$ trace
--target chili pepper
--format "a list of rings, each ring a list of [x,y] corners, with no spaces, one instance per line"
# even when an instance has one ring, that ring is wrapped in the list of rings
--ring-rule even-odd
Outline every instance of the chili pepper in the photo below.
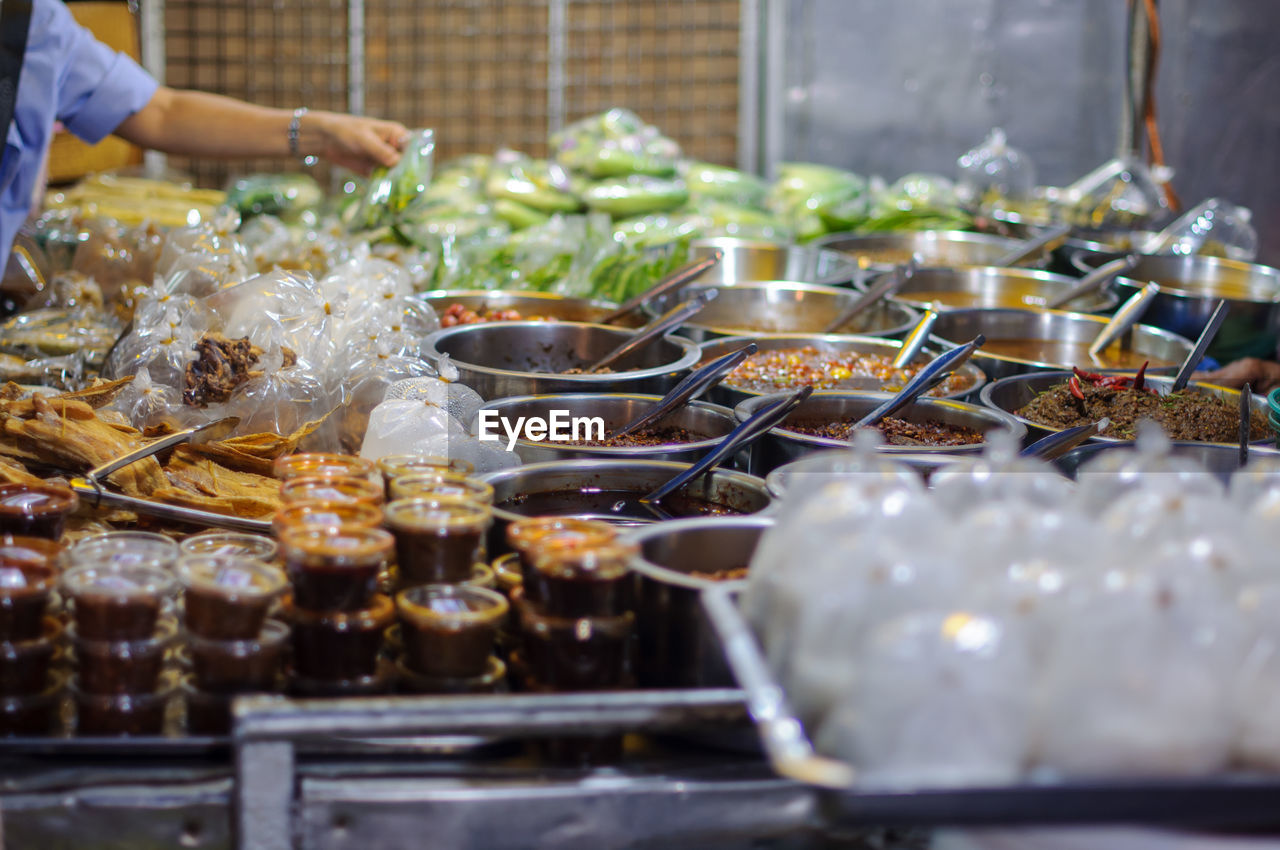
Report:
[[[1082,370],[1077,367],[1073,366],[1073,372],[1076,377],[1093,382],[1104,380],[1105,376],[1099,373],[1088,372]]]
[[[1071,395],[1080,400],[1084,400],[1084,395],[1082,391],[1080,383],[1077,377],[1074,375],[1068,380],[1068,387]]]
[[[1138,370],[1133,380],[1133,389],[1140,390],[1144,389],[1145,377],[1145,371],[1148,365],[1149,361],[1144,361],[1143,365]]]

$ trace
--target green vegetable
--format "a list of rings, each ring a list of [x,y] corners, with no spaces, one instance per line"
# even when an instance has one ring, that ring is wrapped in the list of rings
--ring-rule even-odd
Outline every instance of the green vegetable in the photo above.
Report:
[[[734,169],[703,162],[687,161],[681,164],[680,173],[694,198],[707,198],[743,207],[762,207],[768,194],[769,186],[757,176]]]
[[[581,201],[569,191],[569,181],[567,175],[554,173],[551,166],[544,161],[520,159],[502,168],[494,168],[485,184],[486,193],[492,198],[513,201],[545,213],[572,212],[581,208]]]
[[[546,223],[549,219],[548,215],[527,205],[504,198],[499,198],[493,202],[493,212],[495,216],[511,225],[513,229],[521,229]]]
[[[592,186],[583,193],[583,200],[590,210],[608,213],[617,218],[641,215],[675,209],[688,201],[689,193],[683,182],[678,180],[636,176],[602,181]]]
[[[238,211],[243,218],[259,215],[269,215],[286,218],[305,210],[319,206],[324,201],[324,194],[318,183],[306,174],[256,174],[236,180],[228,191],[227,203]]]

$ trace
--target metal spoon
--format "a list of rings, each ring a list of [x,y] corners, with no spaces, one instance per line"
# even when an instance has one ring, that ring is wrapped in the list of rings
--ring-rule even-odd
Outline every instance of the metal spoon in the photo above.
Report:
[[[899,369],[907,367],[916,357],[927,343],[933,328],[940,316],[937,312],[928,309],[917,324],[905,337],[899,350],[891,363],[892,368]]]
[[[1018,455],[1024,458],[1036,458],[1047,461],[1055,459],[1104,431],[1110,424],[1110,419],[1105,417],[1096,422],[1064,429],[1040,439],[1023,449]]]
[[[836,332],[850,323],[852,319],[866,310],[878,304],[882,298],[896,290],[914,275],[919,266],[918,257],[914,256],[911,261],[879,276],[858,299],[826,326],[823,332],[828,334]]]
[[[691,282],[719,263],[725,254],[722,250],[717,249],[708,257],[681,267],[644,292],[626,301],[615,310],[601,319],[600,323],[611,324],[644,304],[669,292],[678,289]]]
[[[915,401],[934,384],[939,377],[960,368],[986,340],[984,335],[980,334],[971,341],[948,351],[936,358],[922,369],[895,395],[850,426],[848,430],[852,432],[864,427],[869,427]]]
[[[640,499],[641,503],[656,502],[682,488],[711,468],[761,437],[790,414],[799,405],[813,393],[813,387],[806,386],[787,397],[764,406],[732,431],[714,448],[693,465]],[[623,503],[618,503],[613,509],[620,510]]]
[[[1077,299],[1102,288],[1115,277],[1128,271],[1135,267],[1141,258],[1138,254],[1130,254],[1099,266],[1066,291],[1049,299],[1044,306],[1049,309],[1058,309]]]
[[[718,295],[718,290],[710,288],[679,304],[638,330],[625,342],[585,369],[586,373],[597,372],[613,363],[653,342],[697,313]]]
[[[1135,326],[1160,291],[1158,284],[1151,282],[1122,305],[1090,345],[1088,351],[1091,358],[1098,363],[1102,363],[1101,357],[1103,352],[1118,341]]]
[[[1072,229],[1071,224],[1060,224],[1049,227],[1035,238],[1021,244],[996,260],[992,265],[998,267],[1011,267],[1026,259],[1042,252],[1056,249],[1066,240]]]
[[[613,434],[614,438],[623,437],[660,420],[718,383],[748,357],[758,351],[758,346],[754,341],[741,348],[714,360],[692,372],[661,399],[621,429]]]
[[[1252,391],[1250,383],[1246,383],[1240,393],[1239,408],[1240,418],[1239,441],[1239,461],[1242,468],[1247,464],[1252,428]]]
[[[1221,327],[1229,310],[1227,301],[1221,299],[1215,308],[1208,322],[1197,339],[1195,344],[1177,371],[1170,392],[1178,392],[1185,388],[1199,363]]]

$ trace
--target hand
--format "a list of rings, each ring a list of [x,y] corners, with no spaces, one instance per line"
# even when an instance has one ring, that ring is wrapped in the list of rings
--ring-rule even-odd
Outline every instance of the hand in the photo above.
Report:
[[[1222,368],[1210,372],[1196,373],[1195,379],[1236,389],[1242,388],[1246,383],[1250,384],[1252,391],[1256,393],[1266,393],[1280,385],[1280,363],[1253,358],[1246,358],[1233,362]]]
[[[300,122],[300,150],[305,154],[312,154],[366,176],[377,166],[392,167],[399,161],[401,153],[410,136],[409,130],[397,122],[329,112],[310,112]]]

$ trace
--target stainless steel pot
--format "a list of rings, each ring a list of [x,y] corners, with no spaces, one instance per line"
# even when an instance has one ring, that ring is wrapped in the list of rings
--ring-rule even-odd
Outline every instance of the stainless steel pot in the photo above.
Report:
[[[1020,241],[994,235],[961,231],[904,231],[891,233],[860,234],[847,232],[830,234],[811,242],[813,246],[837,252],[853,259],[861,271],[854,283],[860,287],[868,279],[912,258],[916,254],[920,255],[925,267],[970,266],[989,266],[1018,246]]]
[[[765,337],[746,336],[714,339],[701,345],[701,364],[735,350],[752,341],[757,342],[760,352],[812,346],[823,352],[852,352],[881,355],[892,360],[901,346],[900,341],[868,337],[833,335],[782,334]],[[734,406],[747,399],[767,394],[723,382],[707,393],[711,401],[728,406]],[[961,398],[972,394],[986,382],[987,378],[982,370],[970,363],[963,366],[958,373],[968,381],[962,389],[943,397]],[[935,347],[932,353],[926,352],[916,359],[915,364],[925,364],[938,353]]]
[[[646,305],[645,310],[651,316],[657,316],[681,300],[707,288],[717,289],[717,297],[679,330],[681,334],[697,342],[724,336],[749,335],[756,338],[781,333],[822,334],[827,326],[858,299],[858,293],[850,289],[786,281],[766,281],[714,287],[698,285],[686,287],[676,296],[669,296]],[[858,315],[838,333],[886,337],[903,335],[919,321],[919,313],[905,305],[883,302]]]
[[[1280,268],[1204,256],[1164,256],[1145,256],[1129,274],[1113,281],[1112,286],[1122,298],[1127,298],[1149,282],[1159,283],[1161,290],[1143,316],[1143,322],[1192,339],[1196,338],[1206,325],[1219,300],[1227,300],[1230,311],[1207,354],[1225,363],[1249,355],[1275,360],[1280,320]]]
[[[1170,456],[1193,460],[1205,467],[1206,471],[1216,477],[1225,485],[1233,474],[1241,469],[1238,447],[1218,444],[1178,441],[1170,444]],[[1064,454],[1052,462],[1056,468],[1069,478],[1076,479],[1081,467],[1098,457],[1115,450],[1133,449],[1134,443],[1121,441],[1087,443]],[[1255,457],[1280,458],[1280,451],[1255,446],[1250,448],[1249,454],[1251,459]]]
[[[989,340],[1034,340],[1091,343],[1107,323],[1105,318],[1086,314],[1044,310],[998,309],[951,310],[940,314],[931,338],[936,345],[948,347],[966,343],[981,332]],[[1165,330],[1144,324],[1134,327],[1122,341],[1123,347],[1173,365],[1148,368],[1148,374],[1172,373],[1192,349],[1191,341]],[[992,380],[1034,371],[1057,370],[1083,365],[1079,363],[1058,363],[1040,359],[1028,359],[995,354],[979,349],[972,358]]]
[[[716,250],[724,252],[720,263],[696,279],[695,283],[703,285],[734,285],[746,282],[784,280],[831,285],[847,285],[863,273],[858,265],[842,254],[813,247],[780,242],[757,241],[725,237],[695,240],[690,243],[689,262],[707,258]],[[672,246],[660,246],[651,250],[656,254],[672,251]]]
[[[458,381],[470,387],[486,400],[511,396],[550,393],[628,391],[662,393],[671,388],[681,375],[699,361],[700,353],[696,343],[672,334],[619,361],[613,372],[601,374],[563,374],[565,369],[580,368],[608,353],[632,335],[632,330],[597,324],[550,321],[477,323],[435,331],[423,341],[422,356],[437,365],[445,354],[459,371]]]
[[[815,392],[778,426],[771,430],[752,448],[750,473],[763,476],[785,464],[818,450],[849,447],[849,442],[801,433],[787,428],[786,424],[807,421],[831,422],[856,420],[873,410],[891,396],[884,393]],[[1008,430],[1021,442],[1027,433],[1025,425],[1005,412],[976,405],[942,399],[921,399],[894,416],[913,422],[932,421],[971,428],[983,433],[998,429]],[[934,447],[884,445],[878,450],[891,455],[959,455],[980,453],[986,444],[976,443],[971,445]],[[763,405],[783,397],[778,394],[747,399],[734,409],[739,421],[745,420]]]
[[[1015,413],[1043,392],[1069,379],[1073,373],[1069,371],[1054,371],[1012,376],[992,383],[984,387],[979,395],[981,403],[991,409],[1002,412],[1014,418],[1026,427],[1029,441],[1062,430],[1036,423]],[[1212,396],[1226,401],[1234,408],[1238,407],[1240,391],[1210,384],[1194,382],[1189,383],[1184,391]],[[1172,377],[1147,375],[1146,384],[1165,395],[1173,381]],[[1266,414],[1269,408],[1265,395],[1258,394],[1252,397],[1253,410]],[[1098,436],[1092,440],[1108,443],[1129,442],[1111,437]],[[1192,443],[1192,445],[1236,445],[1233,443]],[[1129,372],[1116,371],[1112,374],[1133,374]]]
[[[638,681],[641,687],[694,688],[701,687],[732,687],[734,683],[721,648],[705,616],[699,598],[703,588],[725,583],[689,575],[694,572],[708,573],[748,566],[763,532],[773,524],[771,517],[738,517],[691,518],[647,526],[628,533],[626,538],[641,548],[631,567],[638,576],[637,601],[637,624],[639,643]],[[731,586],[742,586],[744,581],[732,581]]]
[[[891,296],[891,300],[919,309],[931,308],[935,310],[1011,307],[1041,307],[1050,300],[1078,283],[1078,279],[1026,268],[968,267],[920,269]],[[1119,301],[1114,292],[1105,290],[1073,301],[1070,309],[1078,312],[1091,313],[1112,310]]]
[[[525,463],[575,459],[608,458],[643,460],[659,460],[692,463],[708,452],[738,424],[731,409],[704,401],[694,401],[668,415],[659,424],[664,427],[682,428],[705,438],[677,445],[618,447],[568,445],[564,442],[519,440],[514,449]],[[629,423],[662,397],[656,395],[600,394],[547,394],[506,398],[489,402],[480,408],[478,417],[489,411],[511,420],[521,417],[550,417],[552,411],[565,411],[568,417],[597,417],[602,420],[605,436]],[[505,430],[497,431],[506,443]]]
[[[618,305],[608,301],[565,296],[552,293],[492,290],[432,290],[418,296],[439,314],[455,303],[481,314],[487,311],[517,310],[523,319],[540,318],[579,322],[597,322],[613,311]],[[634,312],[618,321],[621,327],[637,327],[643,323],[643,317]]]
[[[1063,243],[1062,250],[1067,256],[1071,265],[1082,274],[1086,274],[1098,266],[1127,255],[1148,238],[1155,235],[1155,231],[1083,231],[1077,230]]]
[[[494,522],[489,535],[490,557],[509,551],[504,534],[508,524],[523,517],[552,515],[604,519],[619,525],[643,525],[657,520],[647,512],[630,505],[621,513],[612,513],[610,507],[623,493],[625,498],[638,498],[674,477],[691,465],[664,461],[610,460],[559,461],[526,465],[479,476],[495,488]],[[746,473],[717,468],[688,485],[683,494],[740,514],[756,514],[769,507],[771,500],[762,480]],[[677,510],[679,500],[667,499],[662,504],[670,510]]]

